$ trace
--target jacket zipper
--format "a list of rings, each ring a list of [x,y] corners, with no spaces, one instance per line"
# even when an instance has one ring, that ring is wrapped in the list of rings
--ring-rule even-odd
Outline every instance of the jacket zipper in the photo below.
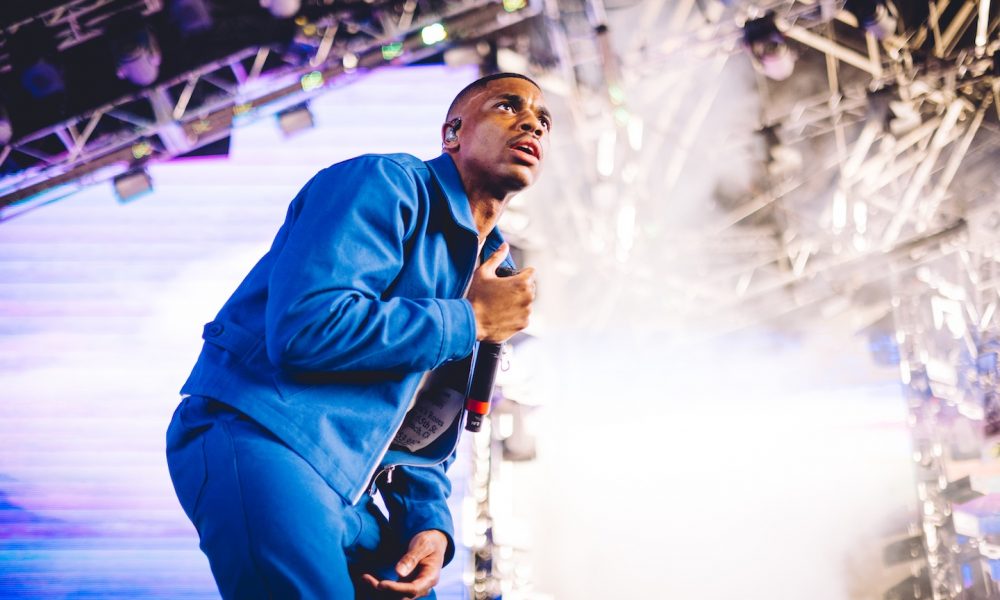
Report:
[[[351,504],[356,505],[365,494],[366,490],[373,490],[374,483],[381,474],[387,469],[392,469],[395,465],[388,466],[380,471],[377,469],[399,431],[405,421],[405,412],[403,418],[390,436],[379,454],[377,459],[369,471],[368,476],[364,481],[371,482],[371,487],[367,488],[363,486],[353,499]],[[411,406],[429,376],[430,371],[423,374],[419,383],[409,403]]]
[[[372,482],[367,489],[369,495],[374,495],[377,482],[382,473],[388,473],[386,483],[392,482],[392,472],[396,467],[419,466],[433,467],[445,462],[458,445],[458,440],[463,436],[460,430],[455,438],[455,444],[441,460],[431,463],[396,463],[384,466],[380,471],[378,467],[385,455],[406,419],[406,413],[403,413],[403,419],[396,427],[375,463],[368,473],[368,477],[364,480]],[[479,254],[482,250],[479,245],[479,236],[476,235],[476,255],[472,262],[472,268],[465,280],[465,290],[459,298],[464,298],[469,295],[469,289],[472,285],[472,279],[476,274],[476,270],[479,266]],[[413,409],[413,404],[430,375],[430,371],[426,371],[421,378],[416,390],[410,398],[409,406]],[[351,504],[357,504],[365,494],[365,488],[361,488]],[[486,246],[485,239],[482,247]],[[458,419],[462,418],[460,412]]]
[[[384,473],[388,473],[387,482],[391,482],[392,472],[397,466],[434,466],[445,461],[454,450],[461,436],[461,430],[456,438],[456,443],[444,458],[433,463],[396,463],[383,467],[381,470],[377,469],[399,431],[405,421],[405,412],[404,418],[396,428],[388,440],[368,474],[365,482],[371,482],[367,489],[368,495],[373,495],[376,487],[378,478]],[[479,245],[477,236],[476,246],[477,248],[473,267],[467,278],[461,298],[465,298],[471,285],[476,269],[479,265],[479,254],[481,250]],[[411,409],[416,398],[430,374],[430,371],[424,373],[409,403]],[[355,506],[366,493],[366,488],[363,487],[351,503]],[[461,412],[459,418],[461,419]]]

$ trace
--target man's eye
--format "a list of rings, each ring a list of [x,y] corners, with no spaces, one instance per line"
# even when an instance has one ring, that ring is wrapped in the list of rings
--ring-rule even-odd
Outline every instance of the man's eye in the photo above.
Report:
[[[513,111],[513,106],[508,102],[501,102],[496,105],[496,106],[505,110]]]
[[[542,124],[547,131],[551,129],[551,124],[549,120],[544,118],[540,120]]]

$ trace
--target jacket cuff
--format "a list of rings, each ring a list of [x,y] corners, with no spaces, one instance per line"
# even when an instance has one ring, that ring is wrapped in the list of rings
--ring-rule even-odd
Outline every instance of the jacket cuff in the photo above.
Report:
[[[470,302],[465,299],[455,299],[451,300],[437,299],[435,301],[442,314],[443,325],[442,330],[442,340],[438,363],[462,359],[472,353],[476,339],[476,326],[474,313]]]

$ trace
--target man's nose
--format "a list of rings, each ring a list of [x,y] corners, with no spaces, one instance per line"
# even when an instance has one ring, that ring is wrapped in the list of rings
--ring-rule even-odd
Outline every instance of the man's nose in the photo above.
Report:
[[[525,121],[520,124],[520,128],[524,131],[528,132],[532,132],[539,137],[543,135],[544,129],[538,119],[532,116],[527,118]]]

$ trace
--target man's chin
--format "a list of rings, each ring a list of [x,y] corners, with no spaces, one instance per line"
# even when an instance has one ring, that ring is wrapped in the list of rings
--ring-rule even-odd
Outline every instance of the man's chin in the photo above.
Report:
[[[519,191],[533,185],[537,180],[540,173],[537,170],[525,165],[517,165],[510,175],[509,179],[513,185],[515,181],[517,186],[513,191]]]

